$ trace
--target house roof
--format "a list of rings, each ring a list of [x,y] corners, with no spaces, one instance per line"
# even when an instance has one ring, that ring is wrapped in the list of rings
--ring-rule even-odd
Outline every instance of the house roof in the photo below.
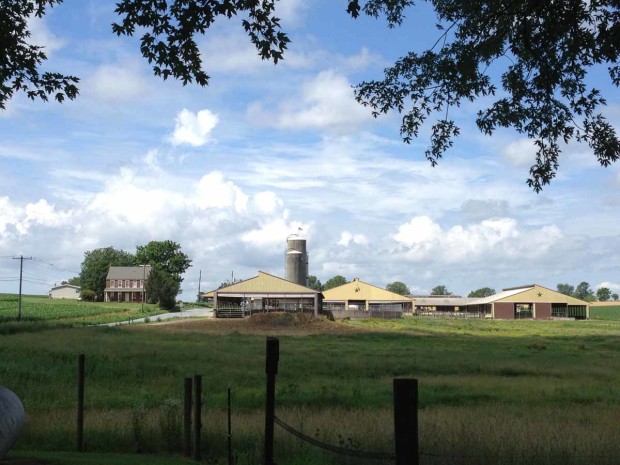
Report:
[[[238,294],[242,293],[267,294],[272,293],[289,294],[318,294],[319,292],[312,289],[261,271],[259,271],[258,276],[218,289],[212,292],[219,294]]]
[[[411,302],[411,298],[394,293],[381,288],[359,280],[359,278],[355,278],[352,282],[327,290],[323,292],[324,297],[324,301],[365,300],[375,302]]]
[[[535,284],[513,288],[508,288],[496,294],[470,302],[468,305],[476,305],[487,304],[498,301],[509,302],[539,302],[562,303],[569,305],[590,305],[585,301],[569,296],[563,294],[551,289]]]
[[[53,287],[52,288],[51,290],[55,290],[63,288],[72,288],[78,290],[82,289],[81,288],[80,286],[77,286],[69,284],[61,284],[61,285]]]
[[[110,266],[106,279],[130,279],[134,280],[145,279],[145,277],[148,277],[152,268],[149,264],[144,266]]]
[[[476,298],[458,297],[438,296],[440,297],[414,297],[413,299],[416,306],[464,306],[469,304],[479,299]]]

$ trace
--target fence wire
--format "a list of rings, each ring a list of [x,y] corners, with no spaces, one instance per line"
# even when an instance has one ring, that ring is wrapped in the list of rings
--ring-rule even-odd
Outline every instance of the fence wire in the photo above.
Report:
[[[345,448],[322,442],[299,431],[287,424],[276,416],[274,416],[274,422],[286,431],[299,439],[317,447],[337,454],[360,458],[376,460],[395,460],[395,454],[385,453],[370,451],[365,451]]]

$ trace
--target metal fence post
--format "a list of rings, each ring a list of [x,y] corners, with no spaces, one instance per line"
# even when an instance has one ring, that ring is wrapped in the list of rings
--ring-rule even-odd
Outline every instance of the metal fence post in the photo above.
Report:
[[[184,434],[183,447],[184,455],[188,457],[191,456],[191,424],[192,402],[192,378],[187,376],[184,380]]]
[[[84,408],[84,395],[85,373],[85,355],[81,353],[78,357],[78,395],[77,418],[77,451],[82,452],[84,448],[83,445],[83,430]]]
[[[267,377],[266,386],[265,432],[264,457],[264,465],[273,465],[274,435],[275,399],[275,381],[278,368],[279,352],[279,339],[274,337],[268,337],[266,341],[266,373]]]
[[[193,381],[194,381],[194,460],[200,460],[201,456],[201,416],[202,398],[201,394],[202,376],[200,375],[194,375]]]
[[[419,465],[418,413],[418,380],[409,378],[395,378],[393,381],[394,403],[394,416],[396,465]]]

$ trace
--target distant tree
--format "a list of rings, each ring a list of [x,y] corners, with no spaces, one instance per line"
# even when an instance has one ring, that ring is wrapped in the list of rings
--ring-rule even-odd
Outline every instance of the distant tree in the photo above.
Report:
[[[95,300],[96,295],[94,291],[87,289],[81,290],[80,295],[80,296],[83,301],[87,301],[91,302]]]
[[[392,283],[391,283],[386,286],[386,290],[387,290],[394,293],[405,296],[411,294],[409,287],[405,284],[401,282],[397,281]]]
[[[490,296],[496,293],[497,292],[493,289],[488,287],[484,287],[470,292],[467,297],[474,297],[481,298]]]
[[[103,301],[103,295],[105,287],[105,280],[110,266],[133,266],[135,263],[135,257],[130,253],[109,247],[85,252],[85,256],[81,266],[80,281],[82,289],[87,290],[92,290],[96,295],[95,300]]]
[[[180,284],[183,279],[181,275],[188,269],[192,262],[186,254],[181,251],[181,247],[178,243],[168,240],[163,241],[152,241],[144,246],[138,246],[136,252],[136,263],[141,264],[148,264],[152,266],[157,267],[168,274]]]
[[[342,285],[347,283],[348,282],[345,277],[344,277],[340,275],[336,275],[328,280],[323,286],[323,290],[328,290]]]
[[[594,295],[592,290],[590,287],[589,283],[585,282],[581,282],[580,284],[576,286],[574,294],[574,298],[575,297],[582,300],[592,300]]]
[[[611,291],[609,288],[605,287],[601,287],[597,289],[596,294],[597,299],[602,302],[608,301],[611,297]]]
[[[154,266],[149,274],[145,289],[147,293],[149,302],[158,304],[160,308],[171,310],[175,309],[176,297],[180,291],[180,286],[176,278],[157,266]]]
[[[70,278],[67,282],[68,284],[76,286],[81,286],[80,277],[78,276]]]
[[[438,285],[433,288],[431,292],[431,295],[452,295],[452,291],[450,293],[445,285]]]
[[[614,301],[618,301],[619,299],[619,295],[617,293],[613,293],[611,296]]]
[[[319,292],[323,290],[323,286],[321,282],[317,277],[313,275],[309,275],[308,278],[308,287]]]
[[[573,296],[575,289],[572,285],[564,283],[560,283],[558,284],[557,285],[557,290],[558,292],[568,296]]]

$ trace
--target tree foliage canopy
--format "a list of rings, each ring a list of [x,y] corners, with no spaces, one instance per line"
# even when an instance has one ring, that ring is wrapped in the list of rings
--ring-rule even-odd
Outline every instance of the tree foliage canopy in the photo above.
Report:
[[[447,287],[444,285],[437,285],[432,289],[431,294],[432,295],[445,295],[447,296],[452,295],[452,292],[448,291]]]
[[[495,289],[488,287],[484,287],[470,292],[467,297],[476,298],[481,298],[490,296],[496,293]]]
[[[392,283],[391,283],[386,286],[386,290],[393,292],[397,294],[405,296],[411,294],[409,287],[405,284],[401,282],[397,281]]]
[[[575,290],[574,286],[571,285],[566,283],[558,283],[557,286],[557,291],[563,294],[568,296],[572,296],[573,295]]]
[[[319,292],[323,290],[323,286],[321,282],[317,277],[313,275],[309,275],[308,278],[308,287]]]
[[[598,109],[607,103],[599,89],[589,85],[588,73],[606,70],[612,85],[620,87],[620,6],[617,0],[528,1],[464,0],[429,0],[437,15],[438,38],[430,49],[409,52],[386,69],[383,79],[363,82],[356,86],[356,99],[376,116],[395,110],[402,115],[400,132],[406,144],[418,136],[427,119],[432,118],[432,131],[426,157],[434,167],[461,131],[450,112],[452,108],[480,99],[490,100],[490,106],[478,112],[476,122],[482,132],[490,136],[499,128],[512,128],[533,141],[538,151],[526,183],[538,192],[556,176],[562,144],[574,140],[588,144],[600,164],[606,167],[620,158],[620,140],[615,130]],[[261,58],[277,62],[282,59],[289,40],[274,12],[276,0],[120,0],[115,10],[120,19],[111,26],[114,34],[131,36],[140,31],[141,53],[152,66],[154,74],[165,79],[172,77],[187,83],[208,84],[209,77],[203,65],[195,37],[204,34],[218,17],[229,19],[238,15],[242,26]],[[76,98],[78,77],[38,71],[46,56],[40,47],[29,45],[28,17],[42,15],[61,0],[16,0],[4,3],[0,13],[0,38],[5,49],[0,61],[0,109],[14,92],[23,91],[31,98],[47,99],[52,94],[57,101]],[[385,16],[389,27],[399,26],[409,13],[415,14],[414,0],[350,0],[346,11],[355,19],[362,13],[374,17]]]
[[[323,286],[323,290],[328,290],[342,285],[348,283],[347,279],[341,275],[337,275],[327,280]]]
[[[133,266],[135,263],[135,257],[130,253],[110,247],[107,247],[85,252],[83,261],[81,266],[80,281],[82,290],[92,290],[96,295],[97,301],[102,299],[105,287],[105,282],[109,266]]]
[[[577,285],[574,292],[573,296],[579,299],[584,300],[592,300],[594,295],[589,283],[584,281]]]
[[[597,300],[602,301],[600,302],[608,301],[611,297],[611,291],[609,288],[605,287],[601,287],[597,289],[596,294]]]
[[[149,274],[145,289],[148,295],[149,303],[157,303],[160,307],[168,310],[172,310],[175,308],[176,298],[180,291],[179,283],[176,278],[164,270],[159,265],[154,265]]]
[[[138,264],[148,264],[157,267],[171,276],[180,284],[183,281],[181,275],[188,269],[192,262],[186,254],[181,251],[181,246],[175,242],[167,239],[163,241],[152,241],[144,246],[137,246],[136,253],[135,259]]]

